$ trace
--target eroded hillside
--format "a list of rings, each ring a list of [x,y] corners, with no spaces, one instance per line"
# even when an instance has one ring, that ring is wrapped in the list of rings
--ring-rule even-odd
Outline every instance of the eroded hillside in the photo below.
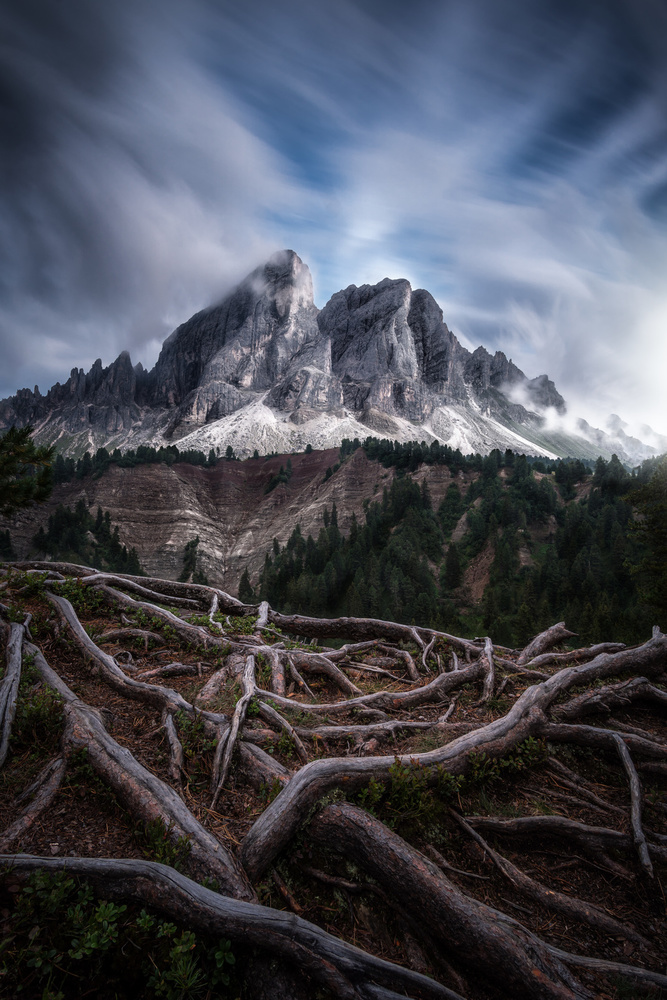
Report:
[[[319,534],[325,509],[336,503],[341,529],[345,532],[353,514],[363,522],[364,500],[377,499],[396,474],[394,469],[386,469],[368,459],[363,449],[358,449],[326,480],[327,469],[333,469],[339,461],[338,448],[309,454],[220,462],[212,469],[188,464],[144,465],[126,469],[113,465],[99,478],[90,477],[57,486],[48,504],[22,513],[9,522],[13,546],[19,559],[29,555],[32,537],[60,503],[72,506],[83,496],[91,507],[110,511],[112,524],[118,525],[121,542],[136,548],[143,568],[150,574],[174,579],[181,573],[185,544],[199,535],[198,564],[210,581],[235,594],[246,564],[255,580],[275,538],[284,545],[298,522],[305,536]],[[417,479],[427,477],[434,504],[439,504],[453,478],[448,466],[430,466],[419,471]],[[270,480],[290,458],[293,473],[288,481],[265,493]],[[461,485],[465,489],[472,476],[461,474]]]

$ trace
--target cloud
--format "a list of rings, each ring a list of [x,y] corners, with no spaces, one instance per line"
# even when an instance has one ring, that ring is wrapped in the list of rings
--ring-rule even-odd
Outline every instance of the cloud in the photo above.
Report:
[[[136,360],[150,353],[178,321],[219,296],[276,247],[278,239],[263,216],[277,204],[294,205],[299,196],[277,154],[243,124],[242,117],[212,79],[191,59],[170,30],[161,30],[156,10],[147,4],[110,6],[92,0],[76,5],[16,5],[5,10],[2,61],[9,114],[3,117],[3,193],[0,205],[0,250],[3,262],[0,281],[0,331],[3,356],[13,362],[10,378],[28,371],[48,385],[72,365],[87,365],[99,354],[107,362],[130,345]],[[18,387],[12,383],[2,386],[6,394]],[[160,12],[169,17],[169,3]]]
[[[663,390],[655,373],[665,361],[663,322],[667,308],[664,280],[667,246],[664,222],[648,209],[650,196],[664,182],[667,145],[663,66],[655,60],[655,43],[619,3],[608,21],[584,20],[567,40],[568,21],[530,19],[514,35],[492,18],[485,29],[478,5],[471,17],[455,4],[450,45],[439,54],[421,52],[421,79],[429,74],[441,87],[430,91],[430,129],[419,115],[387,125],[382,118],[338,153],[338,168],[344,179],[339,188],[337,229],[331,261],[334,286],[404,275],[437,295],[449,324],[468,342],[503,350],[531,376],[547,371],[576,412],[599,424],[612,409],[667,430]],[[503,4],[502,15],[524,11],[526,4]],[[434,92],[444,108],[438,128]],[[520,58],[512,62],[510,47],[515,46]],[[454,107],[460,96],[465,113]],[[443,41],[436,31],[433,46]]]
[[[0,332],[5,370],[0,395],[39,380],[43,388],[99,355],[106,361],[128,346],[135,360],[152,361],[164,336],[193,311],[213,301],[279,246],[292,246],[312,268],[318,305],[343,286],[401,276],[437,295],[448,323],[466,344],[504,350],[530,377],[546,371],[577,412],[598,424],[611,409],[666,430],[658,372],[665,359],[667,224],[667,25],[659,0],[611,0],[603,5],[575,5],[566,0],[453,0],[406,5],[368,0],[283,0],[196,0],[185,6],[174,0],[74,0],[57,6],[45,0],[8,0],[0,16],[0,253]]]

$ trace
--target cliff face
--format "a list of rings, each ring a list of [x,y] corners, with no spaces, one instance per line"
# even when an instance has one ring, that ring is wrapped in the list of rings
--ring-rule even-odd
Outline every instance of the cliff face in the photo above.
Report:
[[[56,487],[49,503],[22,512],[2,525],[8,527],[19,559],[28,556],[31,538],[60,502],[73,507],[82,496],[95,512],[98,505],[110,512],[113,525],[118,524],[121,543],[137,549],[142,566],[149,574],[174,579],[181,573],[185,544],[199,535],[198,564],[211,581],[236,594],[242,572],[247,564],[255,581],[275,537],[284,545],[298,522],[304,535],[317,536],[323,524],[323,511],[336,503],[341,529],[347,533],[353,512],[364,523],[364,499],[381,499],[384,487],[390,484],[394,472],[369,461],[360,448],[325,482],[326,469],[338,461],[338,449],[291,456],[293,473],[287,485],[282,484],[266,495],[266,484],[285,462],[285,456],[239,462],[220,461],[213,469],[190,465],[145,465],[132,468],[110,467],[98,480],[91,477]],[[434,507],[443,499],[452,476],[446,466],[422,467],[416,477],[427,476]]]
[[[531,381],[500,352],[492,356],[481,346],[471,355],[445,325],[440,307],[426,290],[413,290],[407,281],[385,279],[376,285],[353,286],[335,294],[320,312],[314,304],[310,270],[292,250],[281,251],[253,272],[222,303],[196,314],[168,337],[152,372],[133,367],[126,351],[107,369],[98,360],[87,374],[76,368],[65,385],[56,384],[45,396],[25,389],[0,404],[0,426],[34,424],[39,440],[58,443],[60,449],[75,454],[100,446],[125,448],[187,439],[187,447],[224,448],[230,443],[240,455],[250,455],[260,440],[268,450],[295,451],[310,443],[319,448],[338,444],[343,437],[374,432],[403,439],[438,439],[466,451],[503,447],[529,448],[541,426],[540,412],[548,406],[563,411],[565,402],[545,375]]]

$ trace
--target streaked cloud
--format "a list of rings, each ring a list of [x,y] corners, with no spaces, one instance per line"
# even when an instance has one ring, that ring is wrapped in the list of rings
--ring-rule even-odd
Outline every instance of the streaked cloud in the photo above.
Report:
[[[612,411],[667,433],[659,374],[665,363],[667,232],[667,20],[662,3],[641,0],[582,5],[563,0],[456,0],[403,5],[362,0],[210,2],[73,0],[66,5],[13,0],[1,14],[0,93],[3,97],[0,214],[0,329],[5,364],[0,395],[38,380],[43,390],[72,367],[129,348],[135,361],[152,362],[163,337],[190,313],[214,300],[275,248],[290,245],[312,266],[318,305],[342,286],[402,276],[437,295],[449,324],[468,345],[504,350],[530,377],[546,371],[577,413],[598,424]]]

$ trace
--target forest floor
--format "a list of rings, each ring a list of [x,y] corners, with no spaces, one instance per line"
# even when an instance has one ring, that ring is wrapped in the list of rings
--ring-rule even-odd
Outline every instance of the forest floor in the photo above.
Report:
[[[521,997],[667,997],[665,886],[667,879],[667,638],[660,633],[632,651],[614,644],[559,655],[552,650],[576,638],[557,625],[523,652],[391,623],[286,618],[266,607],[246,607],[211,587],[99,575],[82,567],[54,566],[51,576],[25,565],[4,568],[3,592],[5,665],[0,692],[7,692],[18,642],[21,673],[13,720],[0,716],[9,741],[0,776],[0,849],[5,867],[0,890],[0,997],[130,996],[141,980],[145,996],[238,996],[463,997],[476,1000]],[[75,924],[78,904],[89,926],[100,917],[99,899],[124,902],[95,940]],[[158,887],[163,871],[144,866],[147,859],[185,876],[182,903]],[[35,872],[65,871],[75,879],[69,884],[36,880]],[[127,959],[132,932],[142,943],[142,962]],[[130,859],[123,878],[99,859]],[[252,909],[239,913],[222,909],[232,899]],[[343,945],[315,938],[314,924]],[[86,878],[94,888],[94,902],[80,888]],[[283,926],[271,914],[290,915]]]

